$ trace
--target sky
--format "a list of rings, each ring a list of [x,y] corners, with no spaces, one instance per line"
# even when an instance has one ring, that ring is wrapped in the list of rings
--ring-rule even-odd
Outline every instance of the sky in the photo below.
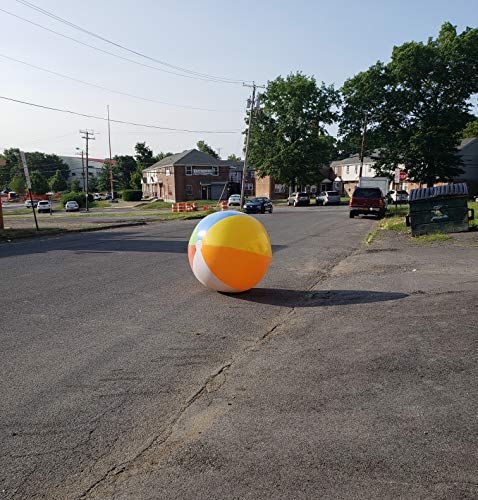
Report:
[[[173,74],[191,75],[128,52],[47,16],[15,0],[0,0],[0,8],[79,41],[153,67],[149,68],[112,56],[62,37],[0,11],[0,96],[105,118],[108,104],[112,120],[193,131],[175,131],[111,123],[112,154],[133,154],[136,142],[146,142],[155,152],[176,152],[195,147],[198,140],[205,140],[225,158],[232,153],[241,156],[246,100],[251,91],[241,83],[250,80],[262,85],[278,76],[298,71],[339,88],[345,80],[380,60],[388,62],[393,47],[410,40],[423,41],[437,35],[442,23],[449,21],[461,31],[467,26],[476,27],[478,23],[478,0],[361,0],[308,0],[247,0],[233,2],[228,0],[84,0],[80,3],[72,0],[28,0],[35,5],[102,37],[157,60],[192,71],[237,81],[233,83],[197,79]],[[95,140],[90,143],[90,157],[108,158],[107,121],[56,112],[0,99],[0,149],[11,147],[72,156],[85,145],[78,130],[87,129],[95,131]],[[11,58],[91,84],[87,85],[16,62]],[[110,92],[94,85],[140,97],[146,100]]]

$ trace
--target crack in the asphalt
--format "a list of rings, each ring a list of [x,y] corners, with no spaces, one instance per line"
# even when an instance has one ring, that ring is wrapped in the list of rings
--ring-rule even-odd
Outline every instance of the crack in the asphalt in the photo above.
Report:
[[[298,305],[289,309],[279,321],[251,344],[247,346],[238,354],[225,363],[207,378],[197,391],[189,398],[188,398],[183,406],[167,425],[165,431],[151,438],[148,443],[139,450],[134,456],[127,460],[110,468],[96,481],[91,485],[81,494],[79,498],[85,498],[102,483],[111,478],[115,481],[116,477],[123,473],[132,464],[154,446],[163,446],[173,434],[176,425],[190,408],[204,395],[218,390],[223,386],[226,381],[226,375],[232,366],[244,359],[244,357],[258,346],[263,345],[272,339],[274,335],[299,308],[309,300],[308,293],[329,277],[334,268],[343,260],[356,252],[354,252],[340,256],[333,260],[326,268],[316,269],[316,278],[312,284],[304,291],[304,298]],[[220,375],[224,375],[224,380],[218,385],[213,384]]]

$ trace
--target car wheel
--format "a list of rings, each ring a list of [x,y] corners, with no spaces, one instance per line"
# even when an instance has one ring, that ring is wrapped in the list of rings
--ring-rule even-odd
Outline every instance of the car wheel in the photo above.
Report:
[[[269,211],[270,214],[272,214],[273,210],[272,206]]]
[[[295,208],[297,205],[297,204],[294,200],[293,205]]]
[[[355,212],[351,211],[349,214],[349,216],[350,218],[354,218],[355,216]]]

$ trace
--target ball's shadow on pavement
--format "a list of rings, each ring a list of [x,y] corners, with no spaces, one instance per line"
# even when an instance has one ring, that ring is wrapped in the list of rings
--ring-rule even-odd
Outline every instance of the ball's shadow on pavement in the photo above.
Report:
[[[262,288],[255,288],[246,292],[238,294],[231,294],[230,297],[241,300],[263,304],[293,308],[300,307],[313,307],[345,305],[373,303],[398,300],[408,297],[408,294],[396,292],[386,292],[362,290],[343,290],[309,291],[286,289]]]

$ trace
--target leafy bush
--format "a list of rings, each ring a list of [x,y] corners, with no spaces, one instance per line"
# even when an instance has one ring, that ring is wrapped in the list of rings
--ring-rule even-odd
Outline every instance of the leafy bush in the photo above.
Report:
[[[142,191],[140,190],[123,190],[122,195],[122,199],[125,201],[141,201],[142,197]]]
[[[85,193],[81,192],[72,192],[65,194],[61,199],[61,204],[63,208],[67,202],[70,201],[76,201],[79,205],[82,208],[86,206],[86,198]],[[88,194],[88,202],[93,202],[93,198],[92,194]]]

